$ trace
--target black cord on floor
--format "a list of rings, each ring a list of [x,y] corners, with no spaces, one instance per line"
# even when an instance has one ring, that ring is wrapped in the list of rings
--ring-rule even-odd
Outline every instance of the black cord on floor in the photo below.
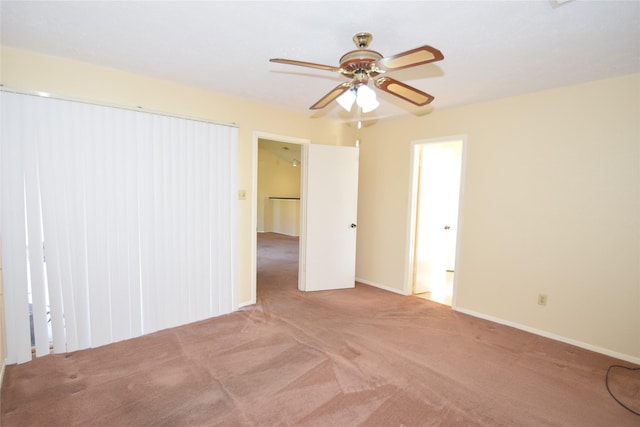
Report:
[[[619,365],[612,365],[608,368],[605,379],[605,383],[607,390],[613,399],[624,408],[636,415],[640,416],[640,413],[628,407],[619,400],[616,397],[611,391],[609,387],[609,374],[612,368],[622,368],[631,371],[635,371],[640,370],[640,368],[630,368],[625,366]]]

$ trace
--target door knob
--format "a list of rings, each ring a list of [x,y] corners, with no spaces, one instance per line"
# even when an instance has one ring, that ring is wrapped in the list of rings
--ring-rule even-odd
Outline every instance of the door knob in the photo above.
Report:
[[[352,223],[350,227],[352,228],[356,228],[356,224]]]
[[[444,230],[449,230],[451,227],[447,225],[445,225],[444,228]]]

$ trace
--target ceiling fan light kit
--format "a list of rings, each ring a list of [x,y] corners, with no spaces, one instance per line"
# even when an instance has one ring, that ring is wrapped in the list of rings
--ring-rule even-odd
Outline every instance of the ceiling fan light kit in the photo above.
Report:
[[[356,89],[357,94],[356,103],[362,108],[362,112],[366,113],[373,110],[379,106],[379,102],[377,101],[375,92],[367,85],[363,84]]]
[[[357,96],[354,89],[350,89],[339,95],[336,100],[346,111],[350,112],[353,104],[356,100]]]
[[[380,106],[375,93],[368,84],[371,80],[376,88],[409,102],[417,106],[423,106],[432,102],[434,97],[411,86],[387,76],[379,76],[388,72],[421,65],[445,59],[438,49],[426,45],[401,53],[384,58],[380,53],[367,49],[373,37],[370,33],[362,32],[354,35],[353,40],[358,49],[348,52],[341,57],[339,67],[294,60],[275,58],[270,59],[271,62],[308,67],[339,73],[351,79],[350,81],[339,85],[310,107],[313,110],[322,109],[335,99],[345,110],[350,111],[354,102],[366,113]]]
[[[346,111],[350,111],[354,102],[361,108],[363,113],[366,113],[372,111],[379,106],[379,101],[377,101],[375,92],[365,84],[361,84],[350,89],[341,94],[336,100]]]

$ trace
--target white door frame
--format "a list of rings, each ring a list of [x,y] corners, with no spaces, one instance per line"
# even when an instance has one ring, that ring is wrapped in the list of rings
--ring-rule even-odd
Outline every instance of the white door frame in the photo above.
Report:
[[[412,295],[414,284],[415,252],[416,244],[415,240],[416,230],[416,217],[418,198],[418,187],[420,152],[420,146],[432,143],[442,143],[458,141],[462,141],[462,152],[458,218],[456,226],[456,242],[455,269],[456,273],[460,271],[459,258],[459,250],[461,242],[462,230],[462,218],[464,211],[463,207],[466,164],[467,135],[454,135],[446,137],[411,141],[411,154],[410,177],[409,190],[410,188],[410,197],[408,214],[407,243],[405,261],[405,274],[404,287],[403,291],[405,295]],[[460,275],[456,274],[454,276],[452,302],[452,308],[456,309],[457,282]]]
[[[257,131],[254,130],[252,144],[252,182],[251,201],[252,205],[251,216],[251,262],[250,270],[251,280],[251,298],[250,303],[243,305],[256,304],[257,300],[257,205],[258,167],[258,143],[259,139],[266,139],[285,143],[300,144],[302,149],[302,157],[306,156],[306,148],[312,141],[307,139],[281,135]],[[305,190],[301,187],[301,200],[305,197]],[[302,169],[305,164],[301,164]],[[302,229],[300,233],[305,233]]]

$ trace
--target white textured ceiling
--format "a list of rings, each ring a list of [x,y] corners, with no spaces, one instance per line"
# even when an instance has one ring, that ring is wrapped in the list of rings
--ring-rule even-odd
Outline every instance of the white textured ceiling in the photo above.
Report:
[[[345,113],[335,102],[315,113],[308,108],[346,78],[336,73],[269,62],[269,58],[278,57],[337,66],[340,56],[356,48],[351,39],[356,32],[367,31],[375,35],[370,48],[388,56],[426,44],[439,48],[446,57],[443,61],[393,72],[391,76],[435,96],[435,100],[430,106],[418,108],[385,93],[379,94],[382,107],[364,116],[372,119],[410,114],[423,115],[436,110],[578,83],[640,72],[640,1],[539,0],[535,1],[356,1],[352,2],[308,1],[197,1],[83,1],[9,1],[1,0],[1,43],[5,45],[96,64],[244,97],[304,113],[311,117],[351,120],[354,113]]]

